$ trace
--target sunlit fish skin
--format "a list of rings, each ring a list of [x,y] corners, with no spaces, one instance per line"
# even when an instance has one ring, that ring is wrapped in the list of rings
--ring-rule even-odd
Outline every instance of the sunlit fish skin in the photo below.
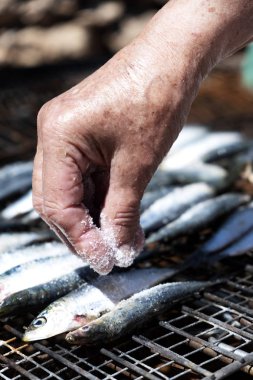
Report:
[[[30,190],[30,191],[17,200],[18,201],[13,202],[9,205],[1,212],[1,216],[6,219],[11,219],[27,213],[32,211],[33,210],[32,197],[32,190]]]
[[[5,298],[0,304],[0,318],[14,312],[18,312],[28,308],[28,307],[41,306],[45,305],[70,292],[81,285],[84,281],[91,276],[91,271],[94,277],[94,272],[87,266],[77,269],[65,275],[55,278],[49,282],[43,283],[33,287],[22,290],[11,295]]]
[[[218,132],[216,133],[212,133],[194,143],[189,145],[182,149],[172,155],[168,154],[162,162],[160,166],[162,169],[166,170],[185,167],[193,163],[193,162],[205,160],[205,158],[209,156],[210,160],[210,153],[216,152],[220,149],[225,149],[225,148],[233,146],[234,149],[236,145],[241,148],[241,143],[244,141],[241,134],[233,132]]]
[[[253,203],[251,202],[250,204],[237,210],[231,215],[227,219],[211,237],[206,243],[204,243],[200,249],[201,253],[207,255],[219,251],[239,239],[250,230],[253,229]]]
[[[31,188],[32,182],[32,176],[33,164],[32,160],[27,162],[21,162],[10,164],[5,166],[0,169],[0,200],[4,199],[11,196],[16,193]]]
[[[216,197],[212,199],[206,200],[192,207],[185,212],[177,219],[167,225],[146,239],[146,244],[157,242],[163,240],[169,241],[185,234],[189,234],[197,231],[203,228],[221,216],[229,212],[243,204],[249,202],[250,198],[248,195],[244,195],[237,193],[228,193]]]
[[[155,201],[164,196],[168,194],[176,188],[174,187],[162,187],[157,190],[144,193],[141,203],[140,209],[141,213],[143,212],[152,205]]]
[[[189,145],[206,136],[210,133],[207,127],[200,125],[194,125],[190,124],[184,126],[176,140],[170,150],[170,154],[176,153],[176,152]]]
[[[64,244],[56,242],[49,242],[42,244],[32,245],[28,247],[17,249],[18,250],[2,253],[0,256],[0,274],[1,274],[10,269],[19,265],[35,260],[42,258],[49,257],[57,256],[69,253],[71,256],[72,254]]]
[[[170,270],[163,268],[149,268],[147,269],[138,269],[132,270],[122,273],[116,273],[103,277],[99,277],[88,284],[84,284],[79,288],[52,303],[38,315],[25,332],[24,341],[43,339],[65,332],[75,329],[99,317],[106,312],[113,309],[118,302],[133,295],[133,294],[158,283],[165,280],[170,273]]]
[[[18,266],[11,269],[0,276],[0,302],[6,297],[14,293],[22,290],[31,287],[47,282],[55,278],[68,273],[84,265],[84,262],[80,259],[73,255],[66,254],[66,255],[35,260]]]
[[[185,184],[199,182],[204,182],[208,184],[216,189],[221,189],[229,183],[229,178],[228,174],[226,170],[220,166],[211,164],[206,164],[201,162],[197,162],[189,166],[181,168],[176,169],[172,169],[165,171],[171,179],[172,182],[178,184]]]
[[[87,324],[75,331],[68,334],[65,339],[70,343],[90,345],[112,341],[131,332],[136,328],[140,326],[145,322],[153,318],[154,316],[167,310],[177,301],[181,300],[201,290],[211,284],[206,282],[193,282],[188,282],[168,283],[150,288],[134,295],[128,299],[121,302],[109,312],[97,319]]]
[[[25,232],[24,232],[19,232],[21,233],[4,233],[0,234],[0,254],[4,252],[16,249],[25,245],[30,244],[33,242],[41,241],[46,239],[49,235],[48,233]]]
[[[166,224],[172,221],[178,217],[186,210],[190,207],[199,202],[209,198],[214,195],[214,191],[209,185],[202,183],[198,183],[185,186],[177,189],[173,191],[167,195],[161,198],[154,203],[141,215],[140,222],[142,227],[145,232],[153,231]]]

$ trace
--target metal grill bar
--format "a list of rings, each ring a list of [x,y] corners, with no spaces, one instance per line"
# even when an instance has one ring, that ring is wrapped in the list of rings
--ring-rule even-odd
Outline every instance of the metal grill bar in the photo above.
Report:
[[[126,360],[105,349],[101,349],[101,351],[100,352],[105,355],[122,365],[133,370],[135,372],[147,379],[154,380],[159,380],[161,379],[145,371]]]
[[[228,324],[217,319],[209,316],[205,314],[198,311],[194,310],[189,307],[185,306],[183,306],[182,310],[186,313],[191,316],[195,316],[202,320],[203,322],[207,321],[213,324],[213,325],[217,325],[227,331],[233,333],[239,337],[243,336],[244,337],[253,340],[253,334],[246,332]]]
[[[213,294],[204,292],[204,297],[208,299],[209,300],[216,302],[218,304],[229,307],[231,309],[233,309],[242,313],[243,314],[247,314],[253,317],[253,311],[246,307],[239,305]]]
[[[22,335],[18,326],[12,327],[9,323],[3,326],[5,332],[11,333],[11,338],[5,340],[2,346],[10,351],[0,354],[14,363],[16,367],[6,364],[6,368],[0,369],[0,378],[7,380],[17,380],[21,378],[51,380],[78,380],[83,378],[95,380],[125,380],[131,378],[137,380],[147,379],[154,380],[168,379],[173,380],[185,380],[191,378],[197,379],[220,380],[240,370],[249,375],[253,376],[253,358],[251,352],[253,348],[253,332],[248,331],[253,325],[253,318],[248,314],[252,310],[244,306],[251,300],[246,295],[245,287],[250,290],[253,285],[253,276],[244,272],[223,285],[215,288],[213,293],[207,292],[188,301],[182,308],[176,307],[173,313],[169,312],[165,321],[156,324],[150,329],[146,330],[146,336],[135,336],[110,349],[103,348],[94,356],[84,356],[86,351],[77,346],[69,346],[65,343],[48,346],[43,343],[20,344],[19,339]],[[22,351],[29,347],[34,349],[33,354],[27,356]],[[37,358],[44,355],[48,358],[43,363]],[[12,368],[16,373],[14,377],[8,368]],[[41,369],[45,371],[42,375],[37,375]],[[24,375],[20,372],[20,368],[26,371]],[[234,287],[236,283],[243,288]],[[21,360],[16,359],[17,355],[21,356]],[[0,355],[0,362],[4,363]]]
[[[146,338],[142,336],[133,336],[134,340],[143,345],[151,349],[152,352],[157,352],[163,356],[183,366],[183,367],[187,367],[194,371],[195,372],[205,376],[210,376],[212,373],[198,366],[193,362],[186,358],[181,356],[182,355],[178,355],[169,349],[165,348],[158,344],[149,340]]]
[[[82,376],[90,380],[97,380],[100,379],[93,375],[74,364],[62,356],[56,353],[43,345],[39,343],[34,343],[33,346],[43,352],[49,355],[53,358],[70,368]],[[8,325],[4,326],[6,330],[12,333],[20,338],[22,338],[22,332],[21,334],[18,330]]]
[[[12,360],[11,360],[5,356],[1,354],[0,355],[0,361],[1,361],[10,367],[14,369],[19,372],[22,376],[24,376],[29,379],[32,380],[38,380],[40,379],[36,376],[35,376],[24,369],[19,365],[17,364]]]
[[[234,360],[238,360],[241,358],[240,357],[232,352],[228,352],[220,348],[216,345],[202,339],[197,336],[194,336],[190,334],[183,330],[181,330],[168,322],[164,321],[163,321],[159,324],[169,330],[174,332],[184,337],[190,341],[190,342],[194,342],[198,344],[197,347],[202,347],[203,349],[207,347],[212,350],[215,354],[219,353],[223,355],[227,356]]]
[[[219,370],[214,374],[210,377],[207,377],[202,380],[220,380],[225,378],[239,370],[243,365],[251,363],[253,360],[253,354],[249,354],[244,358],[242,358],[238,361],[236,361]]]

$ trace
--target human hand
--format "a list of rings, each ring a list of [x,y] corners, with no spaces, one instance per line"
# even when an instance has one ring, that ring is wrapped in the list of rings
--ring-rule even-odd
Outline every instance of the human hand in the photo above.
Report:
[[[218,43],[211,58],[205,59],[210,51],[207,45],[208,34],[189,33],[190,27],[186,22],[185,30],[182,31],[175,16],[180,9],[180,2],[185,3],[187,14],[187,2],[182,0],[168,5],[168,11],[164,10],[153,20],[142,34],[127,47],[118,53],[99,70],[79,84],[46,104],[41,110],[38,117],[38,144],[33,177],[33,199],[35,208],[58,235],[65,242],[79,255],[85,259],[98,273],[107,274],[114,265],[129,266],[142,247],[143,238],[139,223],[139,204],[145,188],[161,160],[175,139],[181,128],[202,78],[220,56],[221,47]],[[163,25],[165,17],[170,26],[170,36],[161,33],[166,29]]]

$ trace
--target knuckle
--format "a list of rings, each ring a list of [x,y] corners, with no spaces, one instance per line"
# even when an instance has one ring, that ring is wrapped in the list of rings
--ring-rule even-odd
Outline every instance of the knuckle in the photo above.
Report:
[[[45,133],[49,133],[54,134],[58,126],[64,127],[64,121],[67,111],[62,112],[62,103],[60,99],[56,98],[44,104],[39,111],[37,118],[37,122],[38,128],[42,130]]]

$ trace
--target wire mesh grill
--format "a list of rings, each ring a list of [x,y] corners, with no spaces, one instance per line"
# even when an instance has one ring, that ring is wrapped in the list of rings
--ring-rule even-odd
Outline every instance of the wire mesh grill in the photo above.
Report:
[[[34,317],[30,314],[12,319],[1,323],[0,336],[0,378],[8,380],[25,379],[102,379],[141,379],[160,380],[164,379],[195,380],[201,379],[220,380],[236,372],[236,379],[240,378],[239,373],[243,374],[243,379],[253,376],[253,302],[252,298],[253,290],[253,268],[249,264],[243,272],[230,279],[224,284],[212,288],[212,292],[208,290],[165,314],[160,321],[155,320],[138,334],[128,338],[118,344],[91,349],[78,346],[70,346],[62,339],[58,338],[31,344],[23,343],[21,339],[23,327]]]

